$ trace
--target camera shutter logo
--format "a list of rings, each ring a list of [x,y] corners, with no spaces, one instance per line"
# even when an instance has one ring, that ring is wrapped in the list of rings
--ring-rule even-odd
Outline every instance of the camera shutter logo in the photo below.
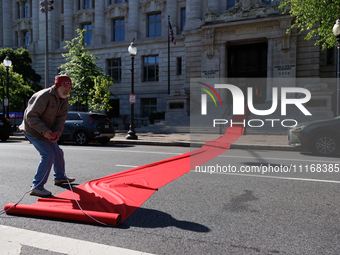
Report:
[[[206,94],[201,94],[201,115],[207,115],[207,101],[207,94],[210,96],[213,100],[215,104],[216,107],[217,105],[217,103],[212,93],[208,90],[204,88],[198,88],[205,92],[208,93]],[[222,102],[220,97],[216,90],[214,88],[207,84],[201,82],[197,82],[200,84],[210,89],[217,97],[222,107]]]

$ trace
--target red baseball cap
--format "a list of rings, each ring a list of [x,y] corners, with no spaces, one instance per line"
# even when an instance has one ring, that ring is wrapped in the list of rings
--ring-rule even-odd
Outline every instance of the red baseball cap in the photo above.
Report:
[[[59,75],[55,77],[55,87],[58,88],[66,84],[69,85],[73,86],[72,85],[72,82],[69,76],[63,75]]]

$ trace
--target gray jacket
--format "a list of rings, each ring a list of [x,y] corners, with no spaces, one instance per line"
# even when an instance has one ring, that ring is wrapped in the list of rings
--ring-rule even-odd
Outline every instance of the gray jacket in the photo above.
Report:
[[[28,105],[24,113],[23,120],[22,124],[19,127],[19,129],[25,131],[32,136],[39,139],[43,139],[48,140],[44,137],[45,131],[51,130],[56,133],[60,136],[63,130],[69,107],[68,98],[64,99],[57,96],[57,92],[55,86],[41,90],[37,92],[32,96],[28,102]]]

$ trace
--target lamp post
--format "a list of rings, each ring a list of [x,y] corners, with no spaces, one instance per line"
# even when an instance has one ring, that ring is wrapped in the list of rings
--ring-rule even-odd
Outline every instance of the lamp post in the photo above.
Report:
[[[40,10],[43,13],[45,13],[45,41],[46,39],[45,46],[45,88],[49,87],[48,86],[49,68],[48,43],[48,12],[53,10],[53,6],[51,5],[55,2],[52,0],[49,1],[45,0],[40,2],[41,7]]]
[[[333,33],[336,37],[338,42],[337,47],[337,79],[336,98],[336,116],[339,116],[339,104],[340,86],[340,20],[338,17],[338,19],[336,22],[336,23],[333,28]]]
[[[6,95],[5,104],[4,104],[6,108],[6,116],[8,120],[9,118],[9,68],[11,67],[12,63],[12,62],[7,55],[3,62],[6,68],[6,90],[7,88]]]
[[[134,130],[134,108],[135,98],[136,98],[134,94],[134,58],[137,53],[137,49],[134,44],[134,39],[133,39],[130,44],[128,48],[128,52],[129,52],[131,59],[131,93],[129,97],[130,107],[130,129],[128,132],[128,136],[127,134],[126,139],[137,140],[138,138]]]

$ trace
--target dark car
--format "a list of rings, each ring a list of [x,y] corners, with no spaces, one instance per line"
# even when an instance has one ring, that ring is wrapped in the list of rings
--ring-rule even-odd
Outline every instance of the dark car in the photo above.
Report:
[[[2,141],[6,141],[8,140],[10,135],[12,135],[12,125],[11,121],[6,118],[3,114],[0,114],[0,140]]]
[[[67,141],[73,141],[80,145],[85,145],[92,141],[97,141],[103,144],[107,144],[115,135],[115,131],[111,121],[106,114],[84,112],[80,112],[70,111],[67,116],[67,119],[65,123],[63,132],[59,140],[60,142]]]
[[[299,124],[296,126],[288,130],[288,136],[289,144],[293,146],[301,146],[305,147],[310,150],[316,154],[325,156],[332,155],[336,154],[340,147],[340,116],[332,119],[321,120],[303,123]]]

